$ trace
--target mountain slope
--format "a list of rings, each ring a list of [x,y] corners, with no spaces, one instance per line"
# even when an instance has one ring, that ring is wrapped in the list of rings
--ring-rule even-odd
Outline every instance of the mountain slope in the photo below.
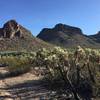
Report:
[[[36,36],[39,38],[45,41],[59,46],[66,47],[75,47],[79,45],[83,47],[84,47],[99,48],[100,46],[100,44],[95,41],[88,36],[84,35],[81,29],[76,27],[69,26],[64,24],[57,24],[54,28],[50,29],[51,28],[45,28]]]
[[[90,38],[94,40],[95,42],[100,43],[100,30],[97,34],[91,35],[90,34]]]
[[[31,32],[19,24],[14,20],[12,20],[8,21],[8,22],[4,24],[3,28],[0,28],[0,51],[19,51],[26,50],[30,51],[32,50],[36,50],[42,47],[46,47],[47,48],[51,46],[51,45],[41,40],[34,37],[33,36]]]

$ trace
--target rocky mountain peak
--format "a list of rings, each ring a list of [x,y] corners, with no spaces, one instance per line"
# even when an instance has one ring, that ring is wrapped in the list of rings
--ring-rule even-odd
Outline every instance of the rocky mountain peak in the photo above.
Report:
[[[81,29],[76,27],[71,26],[60,23],[56,25],[55,24],[54,30],[59,31],[61,31],[66,33],[75,34],[83,34]]]
[[[4,24],[2,28],[0,28],[0,51],[23,51],[23,50],[27,51],[36,50],[40,48],[47,47],[45,48],[49,48],[49,45],[50,47],[53,45],[50,45],[41,40],[33,36],[31,32],[20,24],[15,20],[10,20],[8,21]]]
[[[96,35],[99,35],[100,37],[100,31],[98,31]]]
[[[82,30],[79,28],[67,25],[60,23],[58,24],[57,24],[52,28],[45,28],[36,36],[39,38],[44,40],[45,41],[50,41],[48,40],[52,41],[51,40],[56,38],[59,39],[57,38],[61,38],[64,37],[62,38],[69,37],[71,36],[72,37],[76,35],[77,35],[81,36],[79,35],[83,36]],[[66,40],[67,40],[67,39],[66,38]]]
[[[8,38],[21,37],[22,34],[20,29],[20,25],[14,20],[9,20],[11,21],[6,22],[3,27],[2,29],[3,31],[2,35],[4,35],[1,37]]]

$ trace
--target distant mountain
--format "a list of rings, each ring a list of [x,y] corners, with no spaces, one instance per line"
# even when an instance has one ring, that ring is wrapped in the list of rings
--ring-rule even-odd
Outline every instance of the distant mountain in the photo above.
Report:
[[[81,29],[76,27],[71,26],[63,24],[60,23],[60,24],[55,25],[55,27],[50,29],[51,28],[45,28],[36,36],[39,38],[45,41],[59,46],[66,47],[75,47],[79,45],[83,47],[99,48],[100,48],[100,42],[99,43],[93,38],[95,37],[96,39],[96,35],[95,34],[92,38],[92,36],[88,36],[84,34],[83,33]],[[100,35],[99,33],[99,37],[97,36],[99,38],[100,41]]]
[[[94,35],[90,35],[90,38],[94,40],[95,42],[100,43],[100,30],[98,33]]]
[[[4,24],[2,28],[0,28],[0,51],[21,51],[25,50],[30,51],[36,50],[40,48],[46,47],[47,48],[52,48],[54,44],[55,45],[56,45],[64,47],[75,47],[79,45],[83,47],[100,48],[100,32],[96,33],[98,34],[88,36],[84,34],[83,33],[81,29],[76,27],[71,26],[63,24],[58,24],[53,28],[45,28],[38,34],[37,38],[33,36],[31,32],[27,29],[23,27],[23,26],[19,24],[14,20],[10,20]]]
[[[47,48],[51,46],[51,45],[45,42],[44,41],[34,37],[33,36],[31,32],[19,24],[14,20],[12,20],[8,21],[8,22],[4,24],[3,28],[0,28],[0,51],[18,51],[27,50],[29,51],[38,49],[42,47],[47,47]]]

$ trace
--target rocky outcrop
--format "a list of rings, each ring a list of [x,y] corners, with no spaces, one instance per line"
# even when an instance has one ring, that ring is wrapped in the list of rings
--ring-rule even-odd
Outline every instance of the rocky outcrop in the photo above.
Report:
[[[19,27],[21,27],[15,20],[12,20],[8,21],[8,22],[4,24],[3,28],[0,28],[0,37],[3,38],[13,38],[17,37],[21,38],[23,35],[22,31],[21,33],[21,28]]]
[[[19,26],[19,25],[15,20],[12,20],[8,21],[8,22],[4,24],[3,30],[4,34],[3,32],[4,36],[4,37],[9,38],[17,37],[21,37],[21,32]]]
[[[76,27],[71,26],[59,23],[60,24],[57,24],[54,28],[55,31],[60,31],[64,32],[68,34],[69,33],[74,35],[77,34],[83,34],[81,29]]]

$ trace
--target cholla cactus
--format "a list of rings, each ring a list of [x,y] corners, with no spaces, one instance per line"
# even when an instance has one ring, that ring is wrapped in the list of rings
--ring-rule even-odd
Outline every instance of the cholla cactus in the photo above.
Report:
[[[79,46],[77,46],[77,48],[74,54],[74,57],[76,61],[76,63],[79,63],[80,60],[85,58],[86,54],[85,55],[85,50]]]

